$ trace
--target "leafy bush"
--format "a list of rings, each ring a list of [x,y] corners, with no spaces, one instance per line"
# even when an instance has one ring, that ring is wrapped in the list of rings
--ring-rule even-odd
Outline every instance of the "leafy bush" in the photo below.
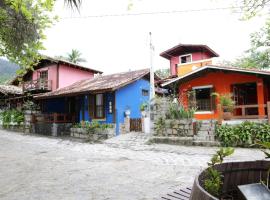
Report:
[[[251,122],[244,122],[244,123],[234,126],[223,125],[216,128],[216,134],[219,140],[222,144],[224,146],[249,146],[256,143],[257,141],[264,142],[270,141],[270,125],[268,124],[257,123]]]
[[[88,130],[86,131],[90,134],[94,134],[96,131],[101,130],[105,130],[110,128],[114,128],[114,125],[112,124],[100,123],[96,121],[89,122],[87,121],[82,121],[79,123],[77,123],[73,125],[73,128],[84,128]]]
[[[13,123],[17,125],[22,125],[20,124],[24,122],[24,113],[21,111],[19,111],[14,109],[12,110],[6,110],[0,113],[0,117],[2,121],[2,123],[4,127],[8,127]]]
[[[154,125],[155,132],[156,130],[157,132],[165,130],[165,119],[163,117],[159,117],[155,123],[154,122],[155,127]]]
[[[171,103],[169,107],[168,113],[166,114],[166,118],[169,119],[190,119],[194,117],[195,109],[193,108],[189,109],[185,109],[183,106],[178,103]]]
[[[204,181],[204,186],[205,190],[215,197],[219,197],[221,192],[221,188],[223,183],[222,177],[223,178],[222,174],[220,172],[213,168],[214,166],[214,165],[223,163],[224,158],[234,153],[234,149],[232,148],[222,148],[216,152],[213,156],[210,163],[208,163],[209,168],[207,169],[206,174],[206,178]]]

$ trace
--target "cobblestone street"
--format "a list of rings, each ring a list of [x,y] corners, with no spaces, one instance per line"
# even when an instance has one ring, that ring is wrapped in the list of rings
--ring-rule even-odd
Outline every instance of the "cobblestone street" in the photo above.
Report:
[[[46,200],[74,199],[83,200],[95,199],[131,200],[156,199],[160,196],[180,186],[191,186],[195,176],[207,163],[217,148],[195,147],[191,147],[167,145],[149,145],[145,144],[148,138],[144,135],[137,133],[132,133],[113,138],[108,140],[102,144],[88,144],[66,139],[24,135],[16,133],[0,130],[0,199],[9,200],[29,200],[33,199]],[[235,154],[228,160],[253,160],[265,157],[259,150],[253,149],[236,149]]]

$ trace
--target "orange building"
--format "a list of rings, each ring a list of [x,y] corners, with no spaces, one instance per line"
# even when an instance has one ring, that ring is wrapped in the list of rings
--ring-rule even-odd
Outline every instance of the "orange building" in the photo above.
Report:
[[[209,65],[207,65],[202,67],[198,68],[162,84],[163,87],[178,88],[179,98],[186,107],[191,103],[189,92],[193,91],[196,108],[195,118],[203,120],[204,119],[218,119],[220,112],[217,108],[218,103],[218,98],[214,98],[211,94],[214,92],[221,94],[231,93],[235,104],[233,115],[233,118],[241,119],[254,118],[267,118],[267,113],[269,119],[269,114],[267,111],[267,102],[270,102],[270,71],[246,69]]]

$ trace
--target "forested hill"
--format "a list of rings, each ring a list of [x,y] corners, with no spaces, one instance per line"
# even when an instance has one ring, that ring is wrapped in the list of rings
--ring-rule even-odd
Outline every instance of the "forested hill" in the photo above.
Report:
[[[19,66],[4,59],[1,59],[0,57],[0,84],[2,84],[14,77],[16,74],[16,70],[19,69]]]

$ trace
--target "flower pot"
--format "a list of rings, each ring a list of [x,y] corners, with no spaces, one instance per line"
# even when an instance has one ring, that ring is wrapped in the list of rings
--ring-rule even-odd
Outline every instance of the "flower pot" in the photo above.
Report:
[[[232,113],[230,112],[225,112],[224,110],[223,115],[223,119],[226,120],[231,120],[232,118]]]

